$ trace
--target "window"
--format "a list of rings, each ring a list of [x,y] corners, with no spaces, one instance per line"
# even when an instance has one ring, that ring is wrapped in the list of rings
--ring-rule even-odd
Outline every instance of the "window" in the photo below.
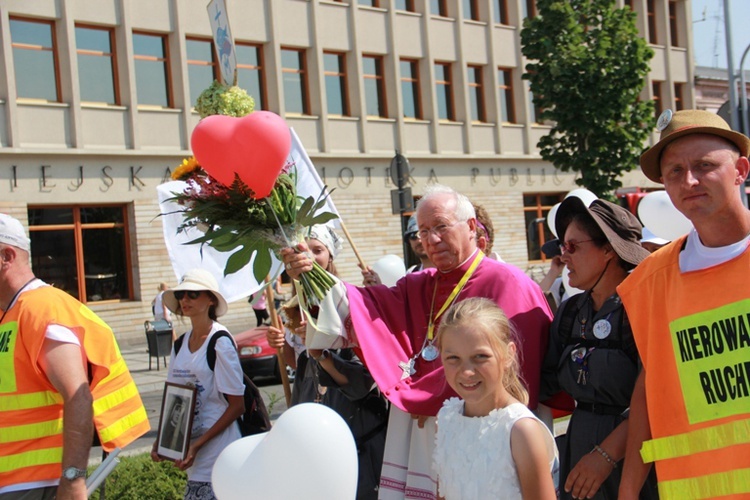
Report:
[[[191,105],[195,106],[197,99],[202,92],[211,85],[214,80],[220,80],[220,75],[214,48],[214,44],[212,40],[207,40],[191,38],[186,38],[186,48],[188,71],[188,79]]]
[[[467,77],[469,94],[470,106],[471,120],[475,122],[487,122],[484,98],[483,82],[482,67],[478,66],[468,66],[468,73]]]
[[[151,105],[166,107],[173,107],[173,99],[171,89],[171,78],[169,69],[168,46],[167,36],[163,35],[142,33],[133,33],[133,47],[135,63],[136,81],[138,104]]]
[[[301,49],[296,49],[282,48],[281,52],[282,72],[284,100],[287,113],[310,114],[307,75],[305,56],[305,51]]]
[[[401,59],[400,66],[401,85],[403,105],[403,114],[404,118],[422,119],[423,117],[421,104],[419,72],[418,60]]]
[[[556,204],[564,199],[566,193],[525,193],[523,197],[524,201],[524,214],[526,223],[527,235],[528,260],[534,261],[546,260],[546,256],[541,252],[541,248],[544,243],[555,238],[549,229],[547,222],[547,216],[551,208]],[[557,235],[562,239],[565,235]]]
[[[521,0],[522,13],[522,17],[525,18],[529,17],[532,18],[536,16],[537,14],[536,4],[535,0]]]
[[[435,63],[435,72],[436,94],[438,109],[438,119],[444,120],[455,121],[455,115],[452,91],[451,63]]]
[[[396,10],[414,12],[415,10],[414,4],[414,0],[395,0],[394,5]]]
[[[529,123],[534,124],[534,123],[538,124],[542,123],[541,118],[541,114],[542,110],[538,107],[534,100],[534,95],[529,87],[528,93],[529,111]]]
[[[509,17],[508,13],[507,0],[496,0],[494,16],[494,20],[496,24],[509,25]]]
[[[31,98],[57,102],[61,102],[58,62],[54,33],[54,23],[50,21],[27,20],[23,19],[10,18],[11,43],[16,80],[17,96],[21,98]]]
[[[79,78],[81,100],[88,102],[98,102],[110,104],[120,104],[114,44],[114,33],[112,29],[95,27],[76,26],[75,31]]]
[[[664,109],[663,107],[662,88],[662,82],[658,81],[652,81],[652,88],[653,98],[655,109],[655,113],[657,117],[660,116]]]
[[[384,118],[388,116],[387,111],[383,64],[383,60],[382,56],[371,56],[365,55],[363,58],[363,73],[365,97],[367,110],[367,116],[383,117]]]
[[[479,20],[479,8],[476,0],[463,0],[463,15],[464,19]]]
[[[247,89],[248,93],[254,98],[256,110],[268,110],[266,100],[264,70],[262,49],[260,45],[237,42],[235,46],[235,50],[237,61],[238,84],[243,88]]]
[[[624,0],[624,6],[627,7],[632,11],[634,11],[633,0]]]
[[[358,0],[358,4],[360,5],[374,7],[379,7],[379,0]]]
[[[669,17],[670,35],[671,39],[670,42],[671,46],[679,47],[678,27],[677,10],[677,2],[672,0],[668,2],[669,13]]]
[[[430,13],[437,16],[446,17],[448,16],[448,11],[447,7],[446,0],[430,0]]]
[[[512,70],[505,68],[498,68],[498,89],[500,106],[501,120],[502,122],[511,123],[516,123],[516,118],[514,104],[514,96],[512,78]]]
[[[655,0],[647,0],[647,12],[648,34],[649,36],[648,41],[653,44],[657,44],[658,42],[657,34],[656,15]]]
[[[33,270],[36,276],[85,303],[109,300],[131,299],[132,295],[127,218],[125,206],[88,206],[36,207],[30,206],[28,212]]]
[[[674,91],[675,111],[677,111],[685,109],[683,91],[684,84],[676,83],[674,86]]]
[[[349,109],[347,87],[347,80],[345,58],[344,53],[323,53],[326,92],[328,113],[332,115],[349,116],[350,114]]]

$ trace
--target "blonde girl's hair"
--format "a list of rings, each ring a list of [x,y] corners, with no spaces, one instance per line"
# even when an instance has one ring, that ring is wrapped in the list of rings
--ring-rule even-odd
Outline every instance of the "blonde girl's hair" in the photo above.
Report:
[[[522,403],[527,405],[529,400],[528,392],[520,374],[519,352],[520,347],[514,327],[503,311],[491,300],[484,298],[470,298],[453,304],[447,311],[441,321],[437,334],[436,343],[440,348],[442,338],[446,331],[452,330],[460,327],[476,329],[485,335],[493,352],[501,362],[505,363],[502,382],[509,394]],[[514,353],[509,348],[509,342],[514,342],[517,347]]]

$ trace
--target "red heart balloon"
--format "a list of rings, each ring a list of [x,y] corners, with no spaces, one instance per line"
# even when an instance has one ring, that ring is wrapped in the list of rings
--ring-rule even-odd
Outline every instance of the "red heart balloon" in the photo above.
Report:
[[[224,185],[229,186],[234,180],[235,172],[255,194],[258,199],[269,195],[279,174],[284,166],[291,147],[291,137],[288,127],[283,119],[274,113],[266,111],[257,111],[244,117],[238,118],[221,115],[212,115],[201,120],[193,131],[191,138],[191,147],[198,162],[208,173]]]

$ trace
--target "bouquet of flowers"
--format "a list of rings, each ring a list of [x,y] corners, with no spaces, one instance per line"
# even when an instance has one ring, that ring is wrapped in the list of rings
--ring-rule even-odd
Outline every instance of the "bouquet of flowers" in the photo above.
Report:
[[[178,233],[194,227],[202,231],[203,235],[188,242],[192,244],[206,244],[222,252],[232,252],[225,266],[224,275],[234,273],[246,266],[254,256],[253,273],[257,282],[261,283],[268,275],[272,267],[272,253],[277,255],[282,248],[295,245],[304,239],[313,225],[323,224],[338,217],[335,213],[320,211],[324,206],[329,195],[324,188],[317,197],[302,198],[296,193],[297,178],[295,166],[291,164],[284,165],[268,195],[261,197],[256,191],[249,187],[238,172],[230,173],[223,172],[224,183],[217,180],[194,156],[183,161],[172,174],[172,179],[185,181],[188,186],[181,192],[176,192],[171,200],[179,204],[182,208],[183,223],[178,227]],[[317,304],[335,283],[335,279],[315,263],[313,271],[303,274],[300,280],[309,303]],[[220,95],[213,84],[209,90],[213,96]],[[247,103],[239,100],[241,105],[247,109]]]

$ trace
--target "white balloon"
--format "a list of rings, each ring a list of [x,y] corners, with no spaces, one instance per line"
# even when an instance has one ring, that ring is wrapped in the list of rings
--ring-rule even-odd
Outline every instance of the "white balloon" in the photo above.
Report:
[[[373,270],[378,274],[382,283],[390,287],[395,285],[398,280],[406,274],[406,269],[403,260],[396,255],[390,254],[381,258],[372,265]]]
[[[571,196],[577,197],[582,200],[587,207],[590,206],[593,201],[597,199],[597,196],[592,192],[587,189],[583,188],[580,188],[572,190],[564,197],[566,198],[573,197]]]
[[[644,226],[648,228],[652,233],[658,237],[671,241],[689,232],[693,226],[690,220],[677,210],[665,190],[649,192],[640,201],[637,209],[639,217]]]
[[[559,238],[556,228],[555,224],[555,220],[557,212],[561,203],[559,202],[553,206],[550,210],[547,215],[547,225],[550,230],[555,237]]]
[[[286,500],[292,498],[303,498],[311,500],[351,499],[356,497],[358,474],[358,462],[356,446],[350,429],[344,420],[333,410],[321,404],[303,403],[294,406],[283,413],[269,432],[243,438],[226,447],[218,457],[212,471],[212,485],[217,498],[221,500],[240,500],[249,499]]]
[[[567,267],[568,266],[564,266],[562,274],[562,278],[563,286],[566,292],[566,298],[579,294],[584,292],[584,290],[578,289],[570,285],[569,278],[569,271]]]

